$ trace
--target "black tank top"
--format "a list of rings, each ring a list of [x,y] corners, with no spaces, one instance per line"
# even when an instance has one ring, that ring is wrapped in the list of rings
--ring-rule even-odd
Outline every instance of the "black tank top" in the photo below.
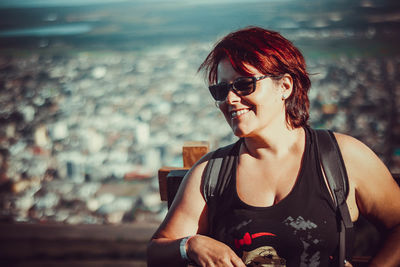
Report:
[[[334,205],[327,187],[323,178],[317,154],[316,146],[309,128],[305,128],[306,136],[306,144],[301,166],[296,182],[290,193],[278,203],[269,207],[256,207],[248,205],[239,198],[236,189],[236,174],[235,170],[229,184],[218,203],[213,221],[213,232],[211,236],[230,246],[244,261],[247,266],[333,266],[335,260],[338,246],[338,226]],[[238,155],[240,145],[236,145],[235,151]],[[251,183],[251,177],[247,178]]]

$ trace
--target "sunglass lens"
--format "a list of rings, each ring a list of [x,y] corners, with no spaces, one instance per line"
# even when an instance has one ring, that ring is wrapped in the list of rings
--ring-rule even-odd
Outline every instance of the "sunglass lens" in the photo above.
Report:
[[[228,84],[222,83],[223,84],[214,85],[209,87],[210,92],[213,97],[216,101],[221,101],[225,99],[228,93],[229,87],[228,89]]]
[[[247,78],[247,77],[245,78],[241,78],[235,81],[234,83],[234,87],[237,92],[242,95],[246,95],[252,93],[254,90],[254,81],[251,77]]]

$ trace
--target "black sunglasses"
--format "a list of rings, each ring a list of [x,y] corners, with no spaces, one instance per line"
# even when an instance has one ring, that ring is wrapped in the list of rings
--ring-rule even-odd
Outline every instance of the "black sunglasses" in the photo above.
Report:
[[[210,93],[216,101],[221,101],[225,100],[228,94],[231,89],[238,95],[243,96],[248,95],[254,92],[256,88],[257,81],[270,77],[278,77],[280,76],[268,75],[257,77],[240,77],[236,79],[231,83],[222,82],[218,84],[209,86]]]

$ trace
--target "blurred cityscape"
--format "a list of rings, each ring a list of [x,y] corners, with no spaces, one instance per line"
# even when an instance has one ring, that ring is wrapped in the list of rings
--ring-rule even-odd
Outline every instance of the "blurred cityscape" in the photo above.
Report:
[[[357,18],[352,18],[355,8],[345,12],[341,0],[342,10],[330,11],[330,6],[324,8],[319,0],[321,15],[308,17],[305,11],[311,6],[300,0],[303,9],[292,14],[293,8],[289,9],[285,22],[275,22],[281,16],[276,14],[263,21],[246,21],[263,5],[257,2],[251,10],[240,5],[228,9],[227,5],[209,6],[190,6],[195,15],[201,7],[212,13],[225,7],[227,13],[205,24],[211,33],[203,34],[188,23],[182,32],[175,31],[170,19],[157,24],[156,16],[144,19],[146,13],[134,18],[144,20],[148,25],[137,35],[138,24],[124,37],[115,33],[129,26],[116,23],[116,16],[108,17],[108,12],[117,11],[127,15],[126,5],[104,6],[91,12],[87,6],[75,13],[72,7],[59,12],[54,8],[19,9],[4,6],[0,11],[11,19],[12,14],[34,14],[26,20],[38,18],[42,24],[65,20],[70,23],[80,22],[83,18],[101,25],[82,34],[56,36],[30,30],[26,32],[6,28],[6,23],[0,24],[0,125],[0,220],[18,222],[54,222],[70,224],[114,224],[138,222],[160,222],[167,212],[166,203],[161,203],[158,188],[157,171],[162,166],[182,166],[182,146],[185,141],[209,141],[212,149],[233,142],[235,138],[209,95],[203,75],[196,72],[197,68],[210,50],[214,41],[228,31],[249,24],[257,24],[280,31],[304,50],[312,81],[311,98],[311,125],[349,134],[361,140],[373,149],[393,173],[400,173],[400,115],[400,57],[396,30],[400,21],[399,10],[377,5],[375,1],[350,1],[352,6],[358,7],[362,11]],[[242,14],[237,22],[228,27],[222,20],[235,12]],[[135,14],[149,10],[149,6],[142,3],[134,8]],[[283,5],[272,1],[268,14],[279,9]],[[165,11],[170,15],[181,10],[177,7]],[[152,26],[153,31],[146,34],[145,28]],[[157,6],[153,12],[163,14]],[[105,20],[116,24],[100,24]],[[187,14],[179,19],[190,20]],[[193,16],[193,20],[200,20],[200,16]],[[367,20],[360,24],[355,23],[362,19]]]

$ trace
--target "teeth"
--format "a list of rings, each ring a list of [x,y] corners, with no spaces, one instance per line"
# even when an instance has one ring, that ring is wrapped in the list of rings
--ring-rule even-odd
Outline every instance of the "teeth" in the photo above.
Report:
[[[242,109],[244,110],[234,111],[233,111],[231,115],[232,117],[233,118],[239,116],[248,112],[250,111],[247,109]]]

